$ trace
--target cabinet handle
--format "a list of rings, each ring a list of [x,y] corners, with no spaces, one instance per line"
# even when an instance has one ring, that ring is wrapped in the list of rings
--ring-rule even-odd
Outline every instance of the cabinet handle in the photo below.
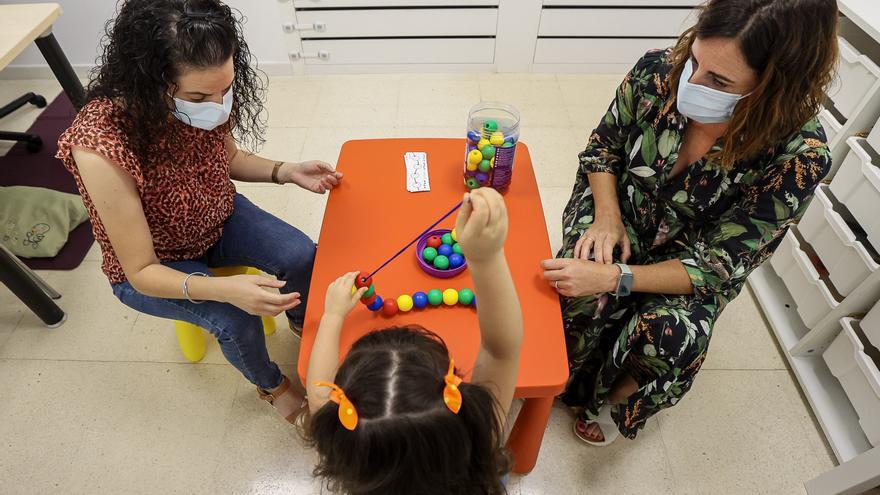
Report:
[[[285,33],[292,33],[300,31],[311,31],[322,32],[326,30],[326,23],[324,22],[317,21],[310,24],[299,24],[291,22],[282,23],[282,28]]]
[[[291,61],[297,61],[305,59],[312,59],[329,60],[330,56],[329,51],[325,50],[320,50],[315,53],[291,52],[289,53],[289,57]]]

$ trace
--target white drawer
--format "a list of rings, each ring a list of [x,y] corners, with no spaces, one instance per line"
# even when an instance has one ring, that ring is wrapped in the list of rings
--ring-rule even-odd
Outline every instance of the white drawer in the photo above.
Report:
[[[568,38],[545,38],[537,40],[534,63],[539,64],[623,64],[631,67],[648,51],[652,49],[664,49],[675,43],[675,39],[669,38],[629,39],[590,39]]]
[[[854,137],[847,140],[850,151],[831,182],[830,190],[836,198],[843,203],[867,235],[868,240],[875,251],[880,251],[880,217],[877,213],[880,208],[880,172],[866,146],[866,140]]]
[[[880,119],[874,126],[873,129],[867,138],[867,143],[872,149],[874,151],[880,154]]]
[[[676,9],[629,9],[595,8],[570,9],[565,8],[542,9],[539,31],[539,37],[556,36],[583,36],[616,37],[625,36],[676,37],[696,21],[691,16],[694,11],[688,8]]]
[[[862,101],[880,89],[880,68],[867,57],[862,55],[843,38],[838,38],[840,53],[838,69],[838,75],[828,92],[828,96],[833,102],[835,107],[844,117],[848,119],[854,116],[855,112]]]
[[[819,121],[826,133],[827,143],[831,143],[840,132],[843,126],[833,115],[829,110],[823,108],[817,116]]]
[[[784,283],[796,305],[797,310],[806,327],[812,328],[828,313],[835,309],[842,300],[821,276],[805,251],[801,249],[800,243],[792,227],[787,233],[771,258],[770,263]]]
[[[494,36],[496,32],[497,16],[497,8],[461,9],[379,9],[357,10],[310,10],[297,12],[297,22],[301,24],[323,23],[326,28],[320,31],[308,31],[302,33],[304,38],[348,38],[371,37],[424,36]],[[402,45],[409,41],[401,41]]]
[[[847,296],[872,273],[880,267],[872,254],[853,231],[858,226],[851,227],[855,222],[847,211],[831,197],[827,185],[820,185],[798,226],[798,230],[808,244],[812,246],[829,273],[829,279],[842,296]]]
[[[497,6],[500,0],[293,0],[294,7],[298,9],[310,8],[315,9],[325,8],[366,7],[437,6],[466,6],[481,5]]]
[[[859,335],[859,322],[852,318],[841,318],[842,331],[823,354],[824,359],[833,375],[838,379],[859,417],[859,422],[869,441],[873,446],[880,446],[880,372],[876,359],[880,358],[875,348],[866,352],[866,348]]]
[[[326,60],[306,58],[307,65],[366,64],[493,64],[495,43],[495,38],[475,39],[453,39],[409,39],[405,40],[385,39],[327,40],[302,40],[304,52],[311,53],[325,51],[329,54]]]
[[[861,321],[861,328],[865,335],[869,343],[876,347],[880,348],[880,302],[877,302]]]
[[[547,6],[631,6],[635,4],[639,6],[657,6],[661,7],[668,6],[696,6],[702,4],[705,0],[606,0],[545,0],[542,5]]]

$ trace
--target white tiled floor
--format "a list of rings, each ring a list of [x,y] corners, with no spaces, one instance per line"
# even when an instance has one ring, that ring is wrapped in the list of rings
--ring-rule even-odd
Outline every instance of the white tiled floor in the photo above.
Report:
[[[132,312],[114,299],[100,271],[98,250],[93,250],[81,267],[71,272],[44,272],[45,278],[65,295],[61,302],[70,318],[62,328],[48,331],[4,288],[0,287],[0,492],[20,494],[127,493],[319,493],[319,486],[309,478],[314,457],[256,396],[252,387],[227,364],[214,343],[202,364],[187,364],[178,350],[171,323]],[[636,441],[621,440],[605,450],[586,447],[571,436],[571,418],[565,407],[554,408],[537,467],[529,476],[513,478],[510,493],[520,495],[572,493],[803,494],[803,482],[834,466],[830,454],[752,298],[747,290],[721,315],[706,365],[686,401],[652,419]],[[468,106],[482,98],[507,101],[519,107],[524,114],[522,138],[531,148],[554,250],[561,244],[560,215],[573,183],[576,155],[607,106],[620,76],[540,75],[486,75],[393,75],[271,78],[267,104],[269,124],[263,156],[284,160],[319,159],[334,161],[343,142],[354,138],[399,136],[460,137]],[[266,185],[244,185],[240,189],[259,205],[317,238],[327,197]],[[32,89],[52,97],[60,89],[52,80],[0,82],[0,103]],[[291,373],[299,346],[287,331],[269,337],[270,354]],[[0,122],[2,129],[26,129],[39,112],[25,108]]]

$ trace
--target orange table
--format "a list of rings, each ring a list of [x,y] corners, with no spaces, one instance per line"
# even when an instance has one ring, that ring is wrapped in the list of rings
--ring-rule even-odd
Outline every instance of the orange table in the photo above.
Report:
[[[299,376],[306,377],[310,352],[322,313],[326,286],[346,271],[373,270],[457,203],[465,190],[462,179],[465,139],[390,139],[350,141],[343,146],[336,168],[345,174],[342,185],[331,192],[325,214],[312,278],[298,365]],[[534,467],[554,397],[562,391],[568,376],[567,361],[558,295],[541,277],[540,261],[552,257],[540,198],[527,146],[519,142],[512,184],[505,197],[509,214],[510,230],[505,249],[522,307],[525,331],[516,396],[526,400],[514,424],[508,444],[515,457],[515,471],[524,474]],[[341,335],[342,352],[347,352],[354,340],[371,330],[393,325],[420,324],[438,333],[446,342],[458,365],[466,372],[472,368],[479,346],[479,329],[475,310],[463,307],[431,307],[387,318],[358,305],[347,320]],[[413,246],[374,277],[375,290],[384,298],[434,289],[474,287],[468,271],[446,280],[430,277],[418,267]],[[410,151],[427,152],[431,192],[411,193],[406,191],[404,153]],[[437,228],[453,228],[454,214]]]

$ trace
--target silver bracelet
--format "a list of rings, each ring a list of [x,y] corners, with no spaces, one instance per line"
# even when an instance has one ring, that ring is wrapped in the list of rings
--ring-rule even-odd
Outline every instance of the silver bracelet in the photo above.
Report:
[[[186,275],[182,285],[183,287],[183,294],[186,299],[190,302],[194,304],[201,304],[206,301],[196,301],[191,298],[189,294],[188,285],[189,278],[193,276],[198,275],[204,277],[208,277],[207,273],[199,272],[196,272]]]

